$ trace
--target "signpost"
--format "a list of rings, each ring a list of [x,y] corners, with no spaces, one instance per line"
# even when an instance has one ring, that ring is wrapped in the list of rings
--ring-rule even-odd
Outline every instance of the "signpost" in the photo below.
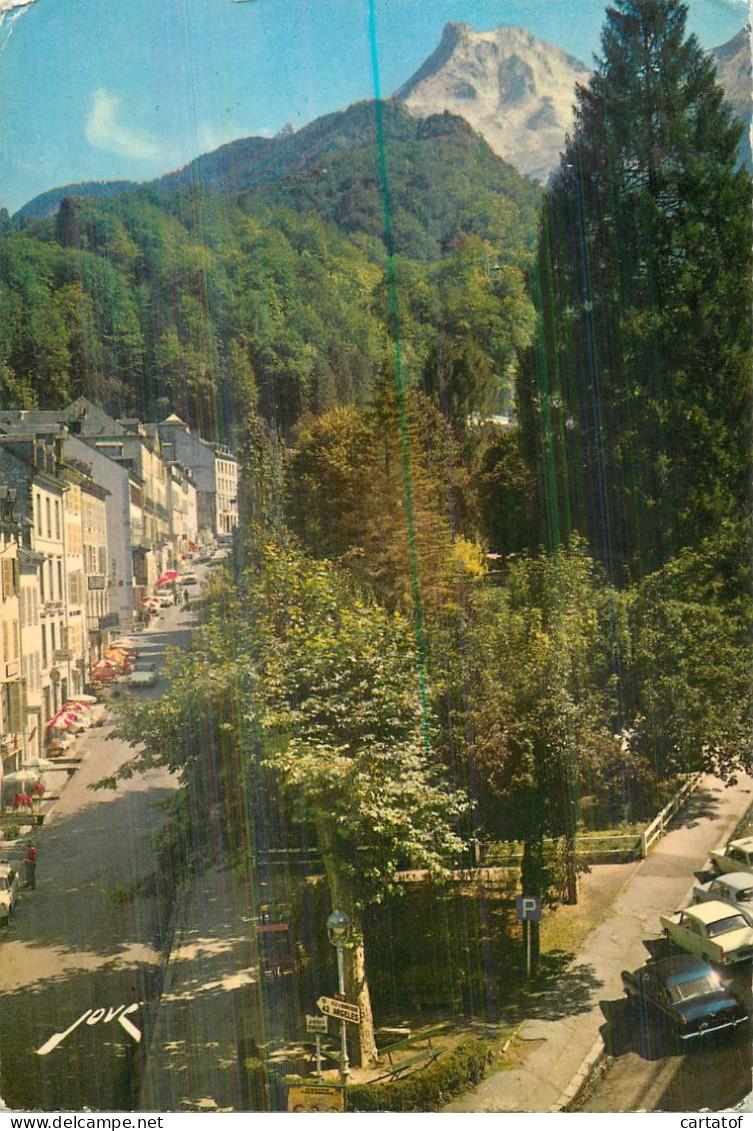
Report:
[[[319,1079],[322,1079],[321,1058],[321,1034],[328,1032],[328,1023],[327,1016],[320,1016],[306,1015],[305,1019],[306,1023],[306,1029],[308,1033],[315,1033],[316,1037],[316,1059],[317,1069],[316,1074]]]
[[[541,899],[537,896],[523,896],[516,897],[517,919],[523,923],[525,941],[526,963],[526,979],[531,977],[531,921],[539,922],[541,918]]]
[[[356,1025],[360,1025],[361,1021],[361,1010],[359,1006],[333,998],[322,996],[317,1001],[317,1005],[322,1014]]]

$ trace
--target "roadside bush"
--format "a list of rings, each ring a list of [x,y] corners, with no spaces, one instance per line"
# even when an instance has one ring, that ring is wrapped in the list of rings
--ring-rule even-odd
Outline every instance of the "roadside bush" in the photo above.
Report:
[[[443,1105],[481,1081],[484,1077],[490,1058],[490,1043],[471,1037],[424,1069],[420,1069],[397,1081],[373,1083],[353,1086],[348,1089],[348,1110],[360,1112],[403,1111],[427,1112],[440,1110]]]
[[[34,818],[27,813],[22,816],[15,816],[5,817],[0,820],[0,838],[7,841],[13,841],[19,837],[21,828],[28,828],[34,824]]]

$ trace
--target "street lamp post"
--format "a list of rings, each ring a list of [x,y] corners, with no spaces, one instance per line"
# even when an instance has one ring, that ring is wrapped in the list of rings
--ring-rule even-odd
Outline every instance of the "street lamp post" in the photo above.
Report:
[[[337,953],[338,975],[338,994],[345,996],[345,981],[343,948],[350,939],[350,919],[346,913],[335,909],[327,920],[327,929],[329,940],[336,949]],[[347,1046],[346,1022],[341,1019],[341,1038],[340,1075],[342,1084],[346,1085],[350,1074],[350,1070]]]

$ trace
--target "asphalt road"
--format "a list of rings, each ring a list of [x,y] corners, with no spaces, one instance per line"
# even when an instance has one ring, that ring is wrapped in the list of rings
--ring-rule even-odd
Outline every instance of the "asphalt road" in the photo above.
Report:
[[[165,820],[158,803],[168,798],[178,783],[163,771],[153,771],[120,784],[117,790],[91,791],[90,784],[113,773],[134,751],[124,743],[107,738],[111,726],[89,729],[77,745],[84,759],[35,841],[39,852],[36,891],[23,891],[11,925],[0,934],[0,1095],[11,1109],[52,1111],[129,1110],[134,1106],[141,1059],[147,1046],[151,1014],[160,990],[162,953],[167,928],[164,907],[157,898],[158,864],[155,836]],[[142,652],[159,662],[167,645],[185,646],[192,617],[177,608],[165,610],[153,629],[142,636]],[[139,694],[160,695],[160,689]]]

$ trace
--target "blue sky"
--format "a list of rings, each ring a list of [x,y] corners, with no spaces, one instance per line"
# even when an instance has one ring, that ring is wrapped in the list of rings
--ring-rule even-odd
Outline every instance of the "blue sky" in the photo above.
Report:
[[[371,0],[0,0],[0,204],[14,211],[33,196],[55,186],[85,180],[123,179],[144,180],[182,165],[196,155],[240,136],[275,133],[288,121],[299,127],[321,114],[374,95],[369,20]],[[447,20],[463,21],[482,31],[507,23],[521,25],[588,62],[598,50],[605,0],[372,0],[381,95],[388,95],[409,77],[435,47]],[[707,48],[723,43],[745,24],[748,0],[689,0],[689,26]]]

